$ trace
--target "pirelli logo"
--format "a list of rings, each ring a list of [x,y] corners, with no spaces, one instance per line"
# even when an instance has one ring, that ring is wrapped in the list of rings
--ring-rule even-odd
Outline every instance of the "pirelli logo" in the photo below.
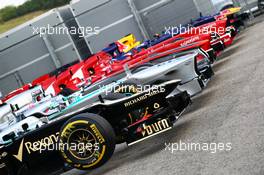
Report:
[[[104,138],[99,131],[96,126],[97,125],[92,124],[94,125],[91,125],[90,127],[93,131],[98,140],[101,144],[105,142],[105,139]]]

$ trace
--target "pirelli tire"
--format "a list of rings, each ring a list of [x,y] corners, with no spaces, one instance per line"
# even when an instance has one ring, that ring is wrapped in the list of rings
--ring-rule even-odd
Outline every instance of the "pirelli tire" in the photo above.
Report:
[[[66,163],[75,168],[82,170],[89,170],[97,168],[104,164],[110,159],[114,152],[116,143],[116,137],[113,129],[109,122],[102,117],[96,114],[87,113],[81,114],[67,121],[62,127],[60,132],[59,141],[60,151],[63,158]]]

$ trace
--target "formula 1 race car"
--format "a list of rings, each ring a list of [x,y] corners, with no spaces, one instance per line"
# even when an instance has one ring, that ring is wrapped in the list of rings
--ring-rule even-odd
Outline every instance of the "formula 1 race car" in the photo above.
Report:
[[[121,93],[114,93],[110,94],[111,98],[103,97],[99,95],[112,86],[106,87],[106,89],[101,89],[83,98],[81,101],[75,102],[66,109],[55,115],[47,117],[47,123],[40,127],[32,131],[28,130],[29,126],[25,123],[23,126],[24,131],[17,136],[12,132],[5,136],[3,140],[11,140],[11,143],[2,145],[0,149],[0,169],[1,175],[44,174],[49,174],[58,169],[63,168],[66,164],[79,169],[92,169],[100,167],[110,159],[115,149],[115,144],[125,142],[129,145],[133,144],[170,129],[190,103],[190,97],[187,92],[178,90],[177,87],[180,83],[179,79],[162,83],[157,86],[153,86],[138,93],[128,96]],[[93,102],[97,96],[100,102],[95,103]],[[119,81],[113,85],[120,85]]]

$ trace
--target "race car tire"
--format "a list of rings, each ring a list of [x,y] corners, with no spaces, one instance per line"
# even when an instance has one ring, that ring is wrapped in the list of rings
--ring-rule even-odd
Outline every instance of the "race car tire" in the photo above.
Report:
[[[59,139],[60,152],[65,162],[74,168],[85,170],[89,170],[97,168],[104,164],[110,159],[114,152],[116,143],[116,138],[115,133],[112,127],[108,121],[102,117],[96,114],[87,113],[83,114],[80,114],[72,118],[65,123],[61,128]]]

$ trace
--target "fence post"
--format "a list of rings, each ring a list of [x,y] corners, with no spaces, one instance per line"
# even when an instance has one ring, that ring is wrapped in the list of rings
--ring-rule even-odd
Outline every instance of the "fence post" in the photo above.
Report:
[[[142,18],[134,3],[134,0],[128,0],[128,3],[134,16],[137,23],[144,38],[146,40],[150,39],[150,37],[146,29]]]
[[[55,50],[48,38],[48,37],[46,34],[42,36],[43,39],[45,44],[52,59],[52,60],[54,63],[57,69],[58,68],[62,66],[62,65],[55,52]]]
[[[19,73],[19,72],[16,71],[14,74],[14,75],[19,87],[25,86],[23,85],[25,84],[22,78]]]

